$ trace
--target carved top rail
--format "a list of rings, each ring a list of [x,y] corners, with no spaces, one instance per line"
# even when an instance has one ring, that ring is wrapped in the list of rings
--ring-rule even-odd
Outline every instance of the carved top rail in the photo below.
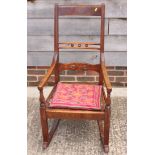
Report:
[[[100,44],[99,43],[91,42],[60,42],[59,45],[59,49],[78,49],[93,50],[100,50]]]

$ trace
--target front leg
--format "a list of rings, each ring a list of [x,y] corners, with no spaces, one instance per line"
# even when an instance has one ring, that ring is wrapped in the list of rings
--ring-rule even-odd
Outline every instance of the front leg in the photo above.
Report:
[[[110,126],[110,122],[111,108],[111,101],[110,96],[111,90],[107,90],[107,95],[105,108],[104,123],[104,152],[107,153],[109,152],[109,136]]]
[[[54,121],[53,126],[51,129],[50,133],[49,131],[48,122],[48,118],[46,112],[46,106],[47,104],[44,97],[43,93],[43,89],[40,89],[40,113],[41,125],[42,129],[43,141],[43,149],[46,149],[50,143],[55,132],[58,126],[60,120],[59,119]]]
[[[40,117],[42,130],[43,140],[43,149],[45,149],[48,145],[49,138],[48,131],[48,119],[46,113],[46,103],[43,92],[43,89],[39,89],[40,93]]]
[[[105,109],[104,124],[104,152],[107,152],[105,153],[109,152],[109,138],[110,124],[110,119],[111,107],[110,106],[106,106]]]
[[[47,148],[49,142],[48,127],[48,120],[46,115],[46,111],[45,107],[40,107],[40,113],[41,125],[42,129],[43,141],[43,149]]]

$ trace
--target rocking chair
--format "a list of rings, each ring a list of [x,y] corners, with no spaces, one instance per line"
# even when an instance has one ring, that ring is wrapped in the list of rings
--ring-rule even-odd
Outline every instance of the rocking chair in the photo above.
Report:
[[[101,139],[102,141],[104,152],[108,153],[109,149],[109,133],[110,123],[111,101],[110,96],[112,89],[111,84],[109,80],[106,68],[104,58],[104,26],[105,8],[104,4],[98,5],[57,5],[56,3],[54,11],[54,54],[52,63],[46,75],[44,76],[39,85],[38,88],[40,92],[40,114],[42,130],[43,138],[43,149],[47,148],[59,123],[60,119],[75,119],[97,120]],[[58,20],[59,16],[100,16],[101,22],[100,43],[92,42],[59,42],[58,24]],[[72,49],[97,51],[100,52],[100,64],[78,63],[75,62],[71,63],[59,63],[59,49]],[[95,71],[99,73],[99,80],[98,84],[78,83],[64,83],[60,81],[59,73],[64,70],[83,70],[85,71],[90,70]],[[55,85],[46,100],[43,93],[43,88],[47,83],[52,73],[54,73],[55,79]],[[56,119],[56,122],[49,133],[48,126],[48,119]],[[102,121],[104,121],[104,128],[102,122]]]

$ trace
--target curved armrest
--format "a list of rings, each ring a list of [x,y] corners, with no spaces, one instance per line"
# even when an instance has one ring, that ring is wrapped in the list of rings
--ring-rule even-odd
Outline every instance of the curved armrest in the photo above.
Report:
[[[103,78],[106,88],[109,93],[112,91],[112,87],[108,76],[107,70],[104,64],[102,62],[101,65],[101,69]]]
[[[49,69],[48,70],[48,71],[40,82],[38,88],[40,90],[42,90],[45,85],[53,72],[57,64],[57,62],[58,54],[56,53],[54,53],[54,55],[52,63]]]

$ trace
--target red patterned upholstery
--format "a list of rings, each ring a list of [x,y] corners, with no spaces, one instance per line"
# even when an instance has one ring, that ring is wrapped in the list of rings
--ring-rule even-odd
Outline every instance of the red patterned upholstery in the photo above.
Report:
[[[50,105],[50,107],[60,108],[64,108],[81,109],[85,109],[89,110],[93,109],[100,110],[101,108],[100,104],[101,90],[102,86],[98,85],[79,84],[76,84],[58,83],[57,87],[52,99],[49,101]]]

